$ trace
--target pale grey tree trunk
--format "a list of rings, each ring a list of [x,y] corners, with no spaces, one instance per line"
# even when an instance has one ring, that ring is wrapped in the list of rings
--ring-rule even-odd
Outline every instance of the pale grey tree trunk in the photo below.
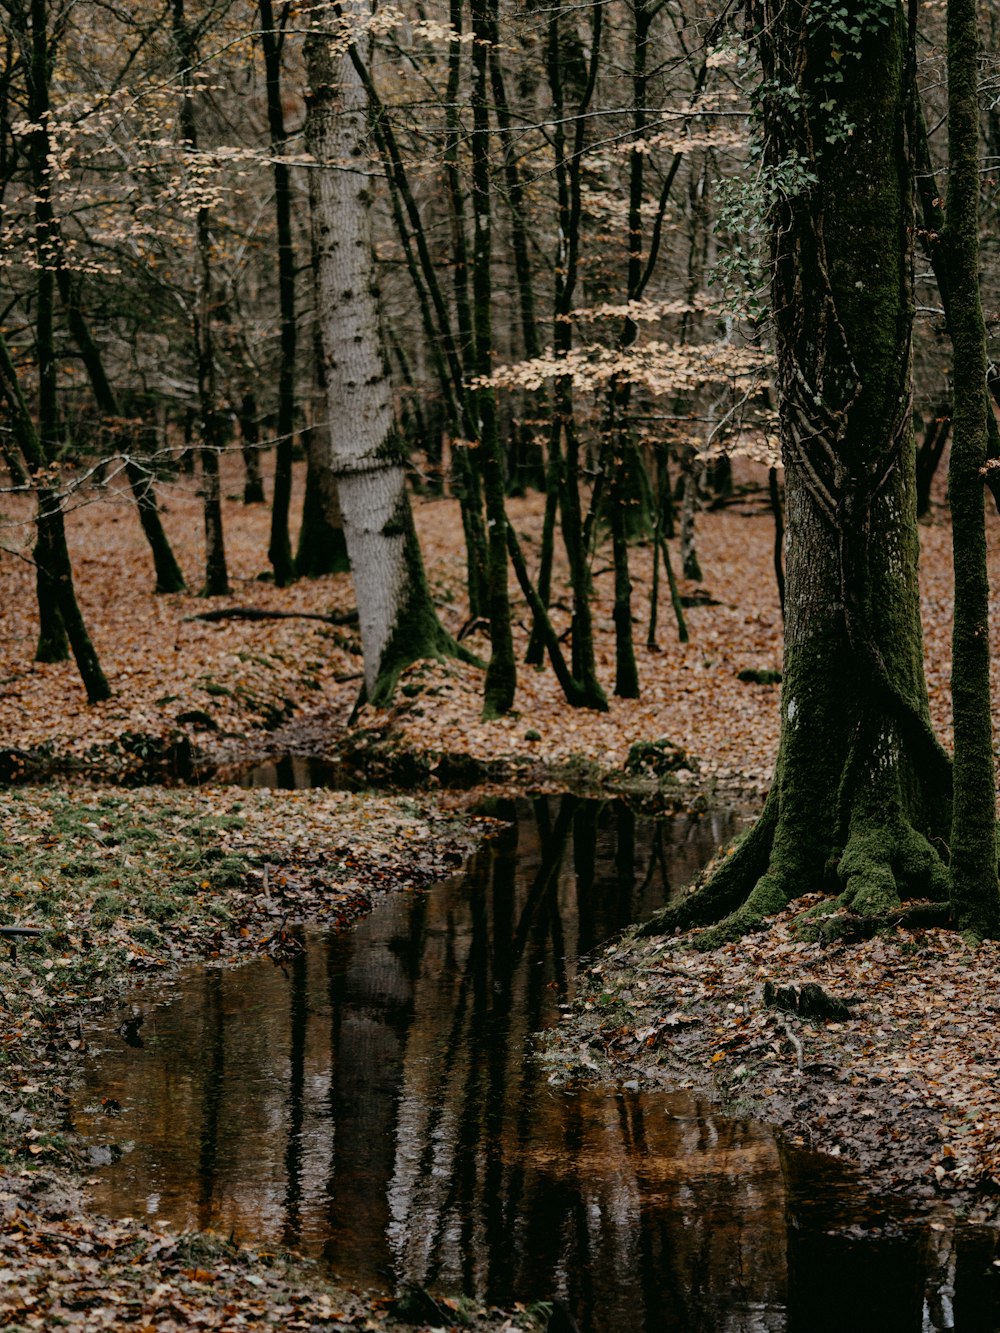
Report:
[[[396,433],[375,291],[370,210],[379,167],[369,157],[368,101],[357,56],[333,30],[331,11],[323,9],[324,30],[310,35],[305,48],[311,94],[307,125],[308,150],[315,159],[314,216],[318,318],[327,401],[326,424],[329,429],[332,468],[337,483],[359,615],[367,696],[375,703],[386,700],[401,669],[415,659],[454,651],[454,645],[439,625],[428,592],[405,485],[404,459]],[[362,15],[357,8],[346,11],[345,24]]]

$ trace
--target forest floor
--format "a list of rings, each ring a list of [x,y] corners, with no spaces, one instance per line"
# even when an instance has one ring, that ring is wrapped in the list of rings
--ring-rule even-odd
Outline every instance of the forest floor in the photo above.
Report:
[[[782,625],[772,564],[773,525],[757,475],[758,486],[698,520],[702,580],[682,582],[691,642],[679,644],[664,586],[655,648],[646,647],[651,548],[636,547],[632,566],[641,700],[612,699],[605,714],[568,709],[550,672],[521,667],[515,711],[498,721],[481,720],[482,672],[453,662],[420,664],[405,675],[392,709],[363,708],[349,731],[361,671],[356,629],[312,619],[203,621],[202,612],[235,607],[341,617],[354,605],[347,575],[275,587],[266,579],[267,511],[225,500],[231,597],[157,596],[134,512],[113,487],[84,495],[67,523],[81,603],[115,696],[89,707],[72,665],[33,663],[35,632],[30,513],[8,496],[0,573],[0,775],[0,850],[4,866],[3,920],[46,928],[0,970],[0,1328],[115,1327],[126,1317],[139,1328],[381,1328],[393,1315],[386,1304],[327,1285],[314,1272],[202,1238],[179,1238],[156,1226],[93,1217],[65,1113],[88,1014],[119,999],[131,978],[198,956],[222,961],[292,948],[285,926],[303,918],[348,926],[382,891],[423,885],[452,868],[491,828],[470,818],[457,786],[623,792],[653,810],[763,797],[777,746],[779,686],[740,680],[740,672],[780,670]],[[995,1000],[998,947],[972,948],[949,931],[898,931],[857,945],[822,947],[795,940],[792,918],[816,899],[806,884],[803,898],[761,935],[706,954],[684,949],[685,939],[616,941],[591,967],[585,995],[545,1044],[553,1079],[603,1076],[698,1087],[814,1146],[859,1161],[879,1188],[948,1200],[970,1218],[993,1218],[1000,1184],[1000,1027]],[[950,534],[941,509],[921,530],[927,673],[934,724],[949,743]],[[415,511],[431,585],[446,627],[457,633],[465,621],[462,531],[453,501],[418,500]],[[228,784],[247,763],[292,753],[326,760],[353,783],[395,786],[385,793],[249,789]],[[193,481],[163,487],[164,522],[193,590],[200,580],[200,508]],[[811,1021],[764,1006],[763,981],[814,982],[855,1005],[848,1021]],[[599,671],[609,690],[613,677],[610,559],[600,552],[595,567]],[[440,1308],[440,1316],[482,1331],[536,1327],[539,1312]],[[529,553],[538,550],[541,501],[512,500],[511,515]],[[631,747],[663,738],[667,770]],[[556,624],[569,624],[562,586],[557,583]],[[522,656],[529,623],[520,614],[516,634]],[[485,656],[489,643],[474,633],[467,642]],[[205,786],[175,785],[199,772]]]

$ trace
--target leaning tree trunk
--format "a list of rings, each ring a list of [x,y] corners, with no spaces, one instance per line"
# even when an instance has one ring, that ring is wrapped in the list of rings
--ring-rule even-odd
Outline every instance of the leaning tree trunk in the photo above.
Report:
[[[72,569],[66,540],[62,497],[57,490],[42,480],[49,460],[20,388],[18,376],[3,336],[0,331],[0,400],[6,399],[12,433],[30,473],[35,476],[38,511],[38,533],[35,550],[40,567],[45,570],[55,611],[65,631],[90,703],[110,698],[111,692],[76,599]]]
[[[352,46],[346,51],[330,29],[310,35],[305,48],[310,91],[307,143],[317,163],[314,202],[318,301],[333,469],[338,487],[360,621],[367,698],[377,704],[387,701],[403,668],[417,659],[460,651],[440,625],[430,597],[405,486],[405,467],[397,440],[375,296],[370,212],[374,168],[367,157],[367,98],[357,67],[360,58]]]
[[[834,33],[800,0],[762,0],[755,12],[766,92],[763,99],[766,155],[771,171],[788,177],[788,191],[772,216],[772,286],[788,532],[785,651],[780,745],[772,789],[759,823],[716,873],[659,927],[732,917],[704,938],[707,943],[744,931],[803,892],[834,882],[845,890],[838,902],[877,916],[908,894],[945,897],[948,876],[932,841],[948,834],[951,768],[929,725],[919,614],[910,370],[911,303],[908,36],[903,8],[854,0]]]

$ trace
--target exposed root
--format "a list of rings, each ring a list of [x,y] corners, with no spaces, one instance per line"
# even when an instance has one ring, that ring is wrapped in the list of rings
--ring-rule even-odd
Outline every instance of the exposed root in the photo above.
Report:
[[[775,870],[768,870],[757,881],[744,902],[733,912],[693,937],[691,944],[699,950],[710,950],[765,928],[765,919],[777,915],[802,889],[801,883],[792,884],[791,878]]]
[[[948,872],[930,842],[901,817],[889,823],[866,827],[852,834],[837,867],[838,878],[846,884],[837,906],[852,909],[859,917],[879,917],[899,909],[903,895],[925,897],[940,901],[948,898]]]
[[[873,916],[861,916],[845,911],[837,911],[823,918],[815,917],[799,922],[793,933],[801,940],[820,944],[857,942],[896,928],[925,929],[950,927],[954,924],[949,903],[937,902],[910,903],[896,910]]]
[[[770,858],[778,814],[777,791],[773,788],[757,821],[742,837],[728,847],[706,868],[681,900],[668,905],[640,927],[636,933],[640,938],[670,934],[700,925],[708,925],[749,904],[748,889],[763,882]],[[750,898],[758,891],[754,887]]]

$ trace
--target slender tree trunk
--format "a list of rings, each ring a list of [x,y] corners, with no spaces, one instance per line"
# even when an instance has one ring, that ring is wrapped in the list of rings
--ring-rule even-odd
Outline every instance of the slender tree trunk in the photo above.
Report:
[[[917,452],[916,463],[917,511],[918,518],[926,517],[930,513],[932,484],[951,432],[952,406],[950,400],[937,404],[930,419],[925,422],[924,435]],[[986,411],[991,411],[987,403]]]
[[[507,572],[506,517],[504,495],[504,469],[497,426],[495,393],[488,381],[492,373],[492,231],[488,99],[488,72],[491,29],[489,0],[472,0],[473,66],[472,198],[474,223],[473,282],[475,366],[480,385],[476,391],[479,454],[482,460],[488,530],[487,566],[491,651],[484,692],[485,716],[502,715],[512,707],[516,686],[516,673]]]
[[[107,417],[116,422],[117,446],[123,456],[126,475],[135,502],[141,525],[152,555],[156,577],[155,589],[157,593],[184,592],[185,582],[161,520],[151,467],[145,467],[136,461],[133,451],[134,436],[131,427],[121,425],[122,415],[117,397],[106,373],[100,348],[91,333],[70,277],[64,266],[60,246],[60,260],[57,278],[60,294],[70,330],[87,372],[98,409]]]
[[[465,199],[459,160],[459,151],[464,138],[460,115],[460,98],[463,15],[463,0],[449,0],[448,78],[446,92],[446,131],[444,161],[452,239],[452,280],[457,336],[457,350],[465,380],[472,380],[475,361],[475,338],[472,307],[469,294],[469,267]],[[452,455],[453,484],[461,505],[466,542],[468,595],[471,616],[489,614],[488,540],[482,521],[482,492],[480,468],[463,444],[459,444]]]
[[[313,370],[320,408],[320,419],[312,421],[306,437],[307,471],[296,560],[296,574],[301,577],[318,577],[328,574],[349,572],[350,566],[342,513],[332,459],[331,423],[328,418],[328,400],[322,331],[319,319],[313,323]],[[309,178],[311,266],[315,310],[323,308],[320,288],[319,215],[316,173],[311,172]]]
[[[205,541],[205,579],[202,594],[206,596],[228,595],[229,589],[221,505],[220,460],[222,445],[220,416],[217,406],[213,329],[212,278],[212,244],[209,209],[203,206],[198,209],[196,224],[197,297],[193,328],[202,445],[200,450]],[[194,34],[185,17],[185,0],[172,0],[172,29],[178,57],[181,89],[180,127],[184,144],[192,153],[198,148],[191,78],[196,55]]]
[[[58,442],[57,366],[54,328],[55,280],[58,258],[50,180],[49,96],[52,56],[49,40],[48,0],[30,0],[30,43],[26,42],[29,117],[34,127],[28,139],[34,201],[35,254],[38,269],[36,292],[36,357],[38,369],[38,431],[28,412],[6,344],[0,338],[0,379],[11,410],[17,442],[30,474],[35,474],[37,503],[36,582],[40,624],[36,660],[46,662],[65,660],[71,649],[91,703],[111,696],[109,688],[78,606],[66,539],[61,496],[39,476],[56,455]]]
[[[951,294],[949,324],[953,345],[954,412],[949,477],[955,583],[951,688],[954,725],[954,798],[951,837],[951,897],[958,925],[981,937],[1000,935],[1000,888],[998,884],[993,736],[990,680],[989,595],[983,485],[987,454],[987,344],[979,280],[979,172],[978,37],[976,0],[949,0],[947,15],[949,168],[945,240]]]
[[[491,47],[489,53],[490,80],[502,154],[506,201],[509,209],[511,242],[517,292],[523,354],[528,360],[537,357],[541,350],[536,318],[533,279],[525,205],[525,191],[518,160],[518,147],[506,87],[501,52],[499,9],[498,0],[490,0]],[[521,493],[527,484],[545,490],[547,480],[544,456],[530,424],[523,419],[526,411],[532,416],[538,411],[529,405],[534,395],[518,391],[518,414],[521,418],[514,432],[516,441],[510,481],[512,492]]]
[[[52,234],[54,220],[49,173],[50,139],[48,130],[50,62],[48,23],[48,0],[31,0],[30,57],[28,61],[28,109],[33,128],[28,139],[34,203],[34,234],[37,275],[35,290],[35,350],[38,378],[38,431],[43,459],[50,462],[58,451],[58,414],[54,323],[56,258]],[[40,625],[35,657],[39,662],[57,662],[69,657],[69,644],[59,610],[53,563],[58,542],[53,526],[57,521],[50,502],[43,504],[40,491],[38,497],[38,538],[35,546],[36,586]]]
[[[348,54],[368,97],[375,139],[382,154],[394,199],[394,212],[412,278],[419,272],[422,282],[417,288],[419,296],[424,289],[433,312],[433,330],[429,339],[435,361],[440,356],[447,370],[445,398],[451,410],[453,438],[474,439],[478,431],[473,420],[458,347],[416,202],[408,178],[392,125],[369,73],[366,63],[353,45]],[[482,493],[477,470],[470,461],[463,447],[454,451],[455,489],[461,504],[463,527],[466,540],[470,598],[473,603],[486,594],[485,578],[487,541],[482,517]],[[402,211],[395,208],[396,195],[404,207],[409,226],[402,226]],[[416,248],[416,263],[411,262],[410,241]]]
[[[241,437],[241,450],[244,462],[245,477],[244,481],[243,500],[244,505],[264,503],[265,496],[260,464],[258,406],[256,396],[252,389],[248,389],[241,397],[239,412],[239,422]]]
[[[439,624],[429,593],[405,485],[405,469],[398,448],[374,291],[371,227],[372,182],[366,153],[368,99],[351,48],[345,54],[337,36],[326,29],[307,38],[306,59],[310,90],[306,140],[317,163],[314,222],[324,375],[326,379],[332,462],[338,486],[360,621],[367,697],[376,705],[387,701],[403,668],[416,659],[460,651]],[[348,41],[353,37],[347,17],[341,36]]]
[[[51,597],[60,623],[64,629],[89,700],[92,704],[110,697],[111,691],[90,637],[76,598],[70,558],[66,541],[61,496],[51,487],[41,482],[37,485],[38,523],[36,557],[47,579],[46,594]],[[17,375],[5,341],[0,333],[0,391],[8,402],[14,436],[30,473],[37,476],[43,473],[48,461],[43,444],[21,392]]]
[[[781,614],[784,619],[786,601],[784,563],[784,545],[785,535],[783,503],[776,467],[771,467],[768,474],[769,496],[774,522],[773,564]]]
[[[569,317],[573,307],[578,268],[581,203],[581,164],[586,135],[586,117],[596,83],[603,28],[603,4],[599,3],[593,9],[590,65],[586,84],[577,109],[572,144],[567,147],[562,63],[560,12],[557,6],[550,11],[547,34],[546,69],[552,102],[553,130],[559,217],[559,240],[556,258],[553,324],[553,345],[556,356],[567,354],[572,347],[572,324]],[[580,490],[579,441],[575,426],[571,376],[558,375],[553,386],[549,472],[562,475],[559,499],[563,535],[573,592],[572,675],[580,683],[583,705],[604,711],[608,702],[596,674],[589,563],[585,540]],[[543,564],[538,583],[548,585],[550,565]],[[565,454],[561,456],[561,442],[565,441]]]
[[[700,479],[704,471],[704,463],[696,449],[687,448],[682,466],[682,487],[680,531],[682,571],[685,578],[694,581],[699,581],[703,578],[696,543],[696,518],[699,502],[698,496]]]
[[[946,245],[944,239],[947,230],[942,195],[937,182],[931,159],[925,118],[921,103],[917,99],[914,128],[916,181],[925,241],[945,315],[946,323],[950,324],[952,296]],[[987,459],[1000,459],[1000,428],[991,404],[986,413],[987,445]],[[986,383],[984,387],[988,402],[995,401],[1000,405],[999,379],[992,360],[988,366]],[[996,509],[1000,513],[1000,469],[989,467],[985,474],[985,481],[993,496]]]
[[[265,62],[267,111],[273,161],[281,334],[278,382],[278,416],[269,549],[268,553],[277,586],[287,586],[295,576],[289,529],[295,411],[295,375],[297,334],[294,249],[291,216],[292,206],[290,168],[282,159],[286,142],[281,85],[281,67],[283,28],[289,12],[289,4],[284,5],[281,20],[282,32],[277,29],[271,0],[259,0],[262,42]]]

